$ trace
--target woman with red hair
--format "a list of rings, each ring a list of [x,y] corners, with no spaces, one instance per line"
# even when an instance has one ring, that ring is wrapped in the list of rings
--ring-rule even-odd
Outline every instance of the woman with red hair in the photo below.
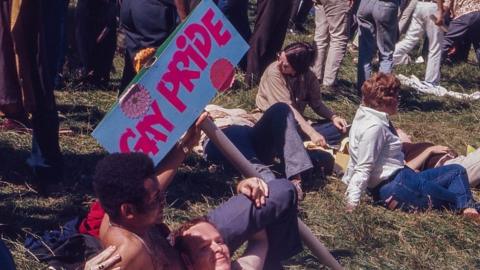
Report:
[[[400,84],[396,76],[380,73],[373,76],[363,84],[362,89],[363,98],[362,104],[357,111],[349,135],[349,147],[350,159],[343,180],[348,186],[346,193],[347,199],[347,211],[352,211],[359,203],[361,195],[364,191],[369,191],[375,201],[390,209],[400,209],[407,211],[425,210],[430,208],[439,209],[449,209],[469,216],[480,217],[478,212],[479,206],[473,199],[470,189],[466,172],[462,166],[456,165],[450,165],[428,170],[418,173],[411,169],[404,161],[404,155],[402,151],[402,144],[388,116],[397,114],[399,89]]]

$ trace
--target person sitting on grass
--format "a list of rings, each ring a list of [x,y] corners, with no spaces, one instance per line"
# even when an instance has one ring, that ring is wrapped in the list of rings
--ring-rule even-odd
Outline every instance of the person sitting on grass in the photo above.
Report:
[[[347,131],[347,124],[346,120],[335,113],[322,102],[320,90],[320,85],[316,77],[309,68],[314,64],[316,57],[316,48],[311,44],[304,42],[296,42],[286,46],[278,55],[278,59],[269,65],[261,78],[257,95],[256,96],[256,104],[257,108],[264,112],[275,103],[282,102],[291,106],[294,116],[298,123],[303,136],[316,144],[324,147],[328,144],[338,144],[343,136]],[[310,124],[306,119],[304,115],[306,105],[309,105],[317,115],[329,121],[323,124],[317,123]]]
[[[362,87],[363,99],[353,121],[349,136],[349,151],[350,157],[348,167],[342,180],[348,185],[346,192],[347,200],[347,211],[353,211],[360,201],[361,195],[368,189],[374,200],[390,209],[399,209],[407,211],[434,209],[448,209],[469,216],[479,218],[478,206],[473,199],[465,169],[458,165],[448,165],[417,173],[404,162],[404,155],[402,151],[402,144],[388,116],[397,114],[400,83],[396,76],[380,73],[373,76],[364,83]]]
[[[256,97],[256,106],[260,111],[265,112],[272,106],[279,102],[285,103],[290,106],[297,124],[298,130],[303,140],[310,140],[313,144],[324,148],[330,145],[338,145],[347,132],[347,124],[346,120],[335,113],[322,102],[320,88],[320,83],[310,68],[315,62],[317,51],[313,45],[305,42],[296,42],[286,46],[278,55],[278,59],[269,65],[263,74],[261,79]],[[332,156],[327,152],[316,149],[308,151],[316,171],[322,172],[326,175],[332,174],[333,170],[334,161]],[[307,105],[311,107],[316,114],[325,119],[318,121],[316,120],[312,123],[305,117],[304,112]]]
[[[199,133],[198,125],[203,120],[199,119],[195,127],[186,134],[180,143],[176,145],[160,163],[155,172],[151,158],[141,153],[111,154],[98,163],[94,177],[94,189],[106,214],[100,228],[100,240],[104,246],[116,246],[122,260],[112,266],[127,269],[155,270],[160,269],[184,269],[185,265],[179,253],[170,244],[167,239],[170,230],[163,223],[163,212],[165,205],[165,191],[185,157],[185,148],[189,149],[198,142]],[[289,181],[280,179],[266,183],[261,179],[253,177],[241,181],[237,186],[237,195],[213,210],[207,216],[209,221],[215,225],[232,253],[260,230],[265,230],[268,237],[268,251],[265,258],[264,269],[280,269],[280,262],[298,253],[302,248],[299,233],[299,224],[297,216],[297,198],[295,188]],[[328,252],[321,260],[337,269],[341,269],[338,263]]]
[[[405,156],[406,161],[413,170],[422,171],[429,169],[451,164],[458,164],[465,168],[468,176],[470,187],[477,187],[480,183],[480,148],[479,148],[472,152],[467,154],[466,156],[460,155],[449,147],[426,142],[412,143],[410,136],[400,129],[396,129],[402,142],[402,150]]]

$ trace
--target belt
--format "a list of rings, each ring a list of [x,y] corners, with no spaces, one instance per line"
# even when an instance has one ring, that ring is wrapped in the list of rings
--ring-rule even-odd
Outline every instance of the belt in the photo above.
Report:
[[[389,183],[393,181],[397,175],[402,169],[399,169],[394,172],[386,179],[382,181],[373,188],[369,188],[368,190],[372,197],[373,197],[374,201],[378,201],[379,199],[379,192],[382,187]]]

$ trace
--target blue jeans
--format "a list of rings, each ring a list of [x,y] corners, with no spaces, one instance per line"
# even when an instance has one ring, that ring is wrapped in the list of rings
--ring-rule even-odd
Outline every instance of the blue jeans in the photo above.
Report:
[[[391,197],[399,203],[399,207],[405,211],[433,209],[447,209],[455,211],[459,211],[468,207],[473,202],[473,198],[470,189],[466,172],[462,166],[458,165],[448,165],[437,168],[431,169],[418,173],[407,167],[400,170],[392,181],[379,188],[378,197],[381,201],[385,201]]]
[[[386,73],[391,73],[393,65],[393,55],[396,42],[398,38],[398,21],[397,17],[399,4],[397,0],[361,0],[357,14],[357,18],[359,27],[359,52],[357,76],[357,86],[360,90],[363,82],[371,77],[372,67],[371,62],[375,53],[377,48],[379,52],[379,72]]]

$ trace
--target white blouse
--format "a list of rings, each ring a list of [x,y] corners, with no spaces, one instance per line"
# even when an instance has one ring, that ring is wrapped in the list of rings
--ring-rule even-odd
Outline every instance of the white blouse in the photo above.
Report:
[[[350,130],[349,137],[349,162],[345,174],[341,180],[348,185],[346,193],[348,203],[354,205],[358,205],[362,194],[367,188],[373,188],[383,181],[387,179],[396,171],[404,167],[404,155],[402,151],[402,144],[398,137],[390,129],[387,114],[365,106],[360,106],[357,111]]]

